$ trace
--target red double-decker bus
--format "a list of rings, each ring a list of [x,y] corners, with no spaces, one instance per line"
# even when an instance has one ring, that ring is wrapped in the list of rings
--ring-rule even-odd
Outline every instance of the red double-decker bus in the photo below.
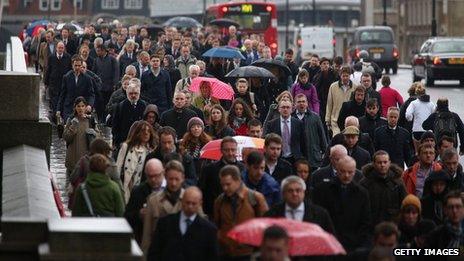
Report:
[[[278,47],[277,34],[277,12],[275,3],[257,2],[230,2],[228,3],[216,4],[211,6],[207,9],[205,22],[208,22],[214,19],[227,18],[236,21],[240,25],[239,30],[243,33],[261,35],[264,39],[266,45],[270,47],[273,57],[277,54]]]

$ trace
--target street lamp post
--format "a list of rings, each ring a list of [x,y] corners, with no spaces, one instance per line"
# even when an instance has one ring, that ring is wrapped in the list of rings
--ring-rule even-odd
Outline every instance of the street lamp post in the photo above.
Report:
[[[431,30],[431,35],[435,37],[436,35],[437,37],[437,29],[436,12],[436,0],[432,0],[432,13]]]
[[[312,13],[312,17],[313,15],[312,20],[313,26],[315,26],[317,22],[316,15],[316,0],[312,0],[312,8],[313,6]]]
[[[383,26],[387,26],[387,0],[383,0]]]

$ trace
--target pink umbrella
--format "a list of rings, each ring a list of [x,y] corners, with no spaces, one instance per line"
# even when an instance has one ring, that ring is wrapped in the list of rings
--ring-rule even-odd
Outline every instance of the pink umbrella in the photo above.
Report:
[[[189,90],[195,93],[200,93],[200,87],[201,83],[205,81],[210,83],[212,91],[211,96],[218,99],[227,100],[232,100],[234,96],[234,92],[233,88],[229,85],[215,78],[201,77],[197,77],[192,80],[192,81],[190,85]]]
[[[297,221],[283,218],[255,218],[236,226],[228,232],[228,237],[240,243],[255,246],[260,246],[262,241],[262,236],[265,229],[273,225],[277,225],[280,226],[286,230],[290,238],[289,245],[289,254],[292,256],[311,256],[334,255],[345,255],[346,253],[343,247],[333,235],[324,231],[321,227],[313,223]]]

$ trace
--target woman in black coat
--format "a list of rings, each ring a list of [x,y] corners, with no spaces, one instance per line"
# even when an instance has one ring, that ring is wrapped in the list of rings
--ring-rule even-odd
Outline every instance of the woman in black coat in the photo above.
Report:
[[[431,172],[425,181],[424,187],[424,191],[423,196],[421,200],[422,208],[422,216],[433,221],[438,225],[444,224],[445,219],[443,199],[448,192],[448,188],[450,180],[449,175],[443,170]]]

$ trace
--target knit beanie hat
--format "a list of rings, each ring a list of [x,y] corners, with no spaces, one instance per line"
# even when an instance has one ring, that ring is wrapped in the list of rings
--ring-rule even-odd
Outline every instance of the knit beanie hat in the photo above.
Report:
[[[402,209],[409,205],[416,206],[419,211],[420,214],[421,212],[421,203],[418,197],[412,194],[408,194],[403,200],[401,205],[401,209]]]
[[[187,124],[187,131],[190,131],[191,127],[195,125],[200,125],[204,130],[204,124],[202,120],[198,117],[194,117],[190,119]]]

